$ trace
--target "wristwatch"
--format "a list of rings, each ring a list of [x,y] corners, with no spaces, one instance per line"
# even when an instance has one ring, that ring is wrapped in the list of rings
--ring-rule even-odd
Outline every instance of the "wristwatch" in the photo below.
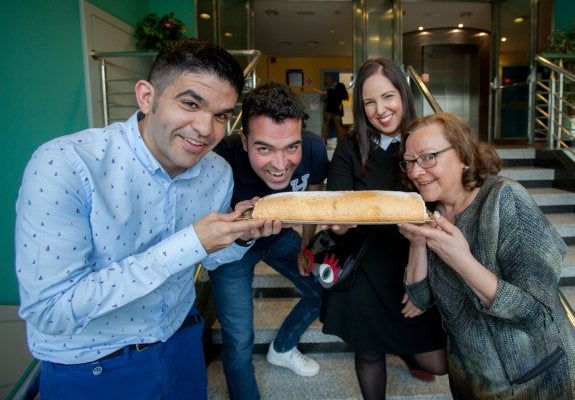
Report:
[[[251,239],[247,241],[243,240],[239,238],[235,240],[235,243],[240,246],[245,247],[251,246],[254,242],[256,240],[252,239]]]

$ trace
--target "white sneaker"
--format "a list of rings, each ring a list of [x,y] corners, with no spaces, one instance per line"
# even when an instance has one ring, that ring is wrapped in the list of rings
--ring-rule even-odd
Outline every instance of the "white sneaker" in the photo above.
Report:
[[[267,354],[267,361],[272,364],[278,366],[290,368],[295,373],[301,376],[314,376],[318,374],[320,369],[319,364],[311,358],[302,354],[296,347],[289,351],[284,353],[279,353],[274,350],[272,341]]]

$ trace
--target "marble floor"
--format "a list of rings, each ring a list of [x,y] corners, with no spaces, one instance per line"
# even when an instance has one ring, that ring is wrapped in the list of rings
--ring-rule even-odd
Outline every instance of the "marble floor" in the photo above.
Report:
[[[355,374],[353,357],[353,353],[319,353],[321,354],[309,354],[320,363],[321,367],[320,373],[314,377],[301,377],[296,375],[289,370],[268,364],[263,354],[254,355],[254,363],[262,400],[314,400],[318,399],[333,400],[361,400],[362,398]],[[451,400],[447,376],[437,377],[434,382],[425,382],[417,380],[411,376],[400,359],[391,355],[388,360],[388,400]],[[221,362],[213,361],[208,368],[209,400],[220,400],[229,398],[223,375]]]

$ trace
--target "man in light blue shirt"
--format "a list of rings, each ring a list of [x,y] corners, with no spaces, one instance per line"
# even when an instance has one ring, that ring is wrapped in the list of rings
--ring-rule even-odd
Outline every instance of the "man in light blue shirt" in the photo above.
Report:
[[[76,399],[90,397],[111,399],[122,398],[203,399],[207,397],[207,381],[201,342],[203,322],[194,307],[194,266],[200,262],[208,269],[241,258],[248,248],[251,239],[279,232],[279,222],[238,220],[240,213],[251,205],[250,200],[238,205],[235,212],[228,212],[234,184],[230,165],[211,151],[223,137],[244,81],[241,67],[226,51],[205,41],[185,39],[167,45],[156,58],[148,79],[139,81],[134,88],[140,110],[127,121],[58,138],[43,145],[34,153],[25,171],[17,204],[16,239],[16,264],[21,300],[20,316],[27,321],[28,344],[33,355],[42,361],[40,394],[43,399]]]

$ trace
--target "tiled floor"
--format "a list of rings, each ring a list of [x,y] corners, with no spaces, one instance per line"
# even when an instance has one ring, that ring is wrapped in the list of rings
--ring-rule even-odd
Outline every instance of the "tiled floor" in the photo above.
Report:
[[[314,377],[301,377],[296,375],[289,370],[268,364],[264,355],[255,355],[254,363],[262,400],[314,400],[318,399],[327,400],[362,400],[355,373],[352,353],[324,353],[322,354],[311,354],[321,365],[320,373]],[[422,382],[411,377],[404,365],[397,357],[390,356],[388,360],[388,384],[387,391],[389,400],[414,400],[418,399],[433,400],[450,400],[448,381],[447,376],[438,377],[434,382]],[[217,361],[212,363],[208,369],[209,395],[209,400],[220,400],[229,398],[224,380],[221,362]]]

